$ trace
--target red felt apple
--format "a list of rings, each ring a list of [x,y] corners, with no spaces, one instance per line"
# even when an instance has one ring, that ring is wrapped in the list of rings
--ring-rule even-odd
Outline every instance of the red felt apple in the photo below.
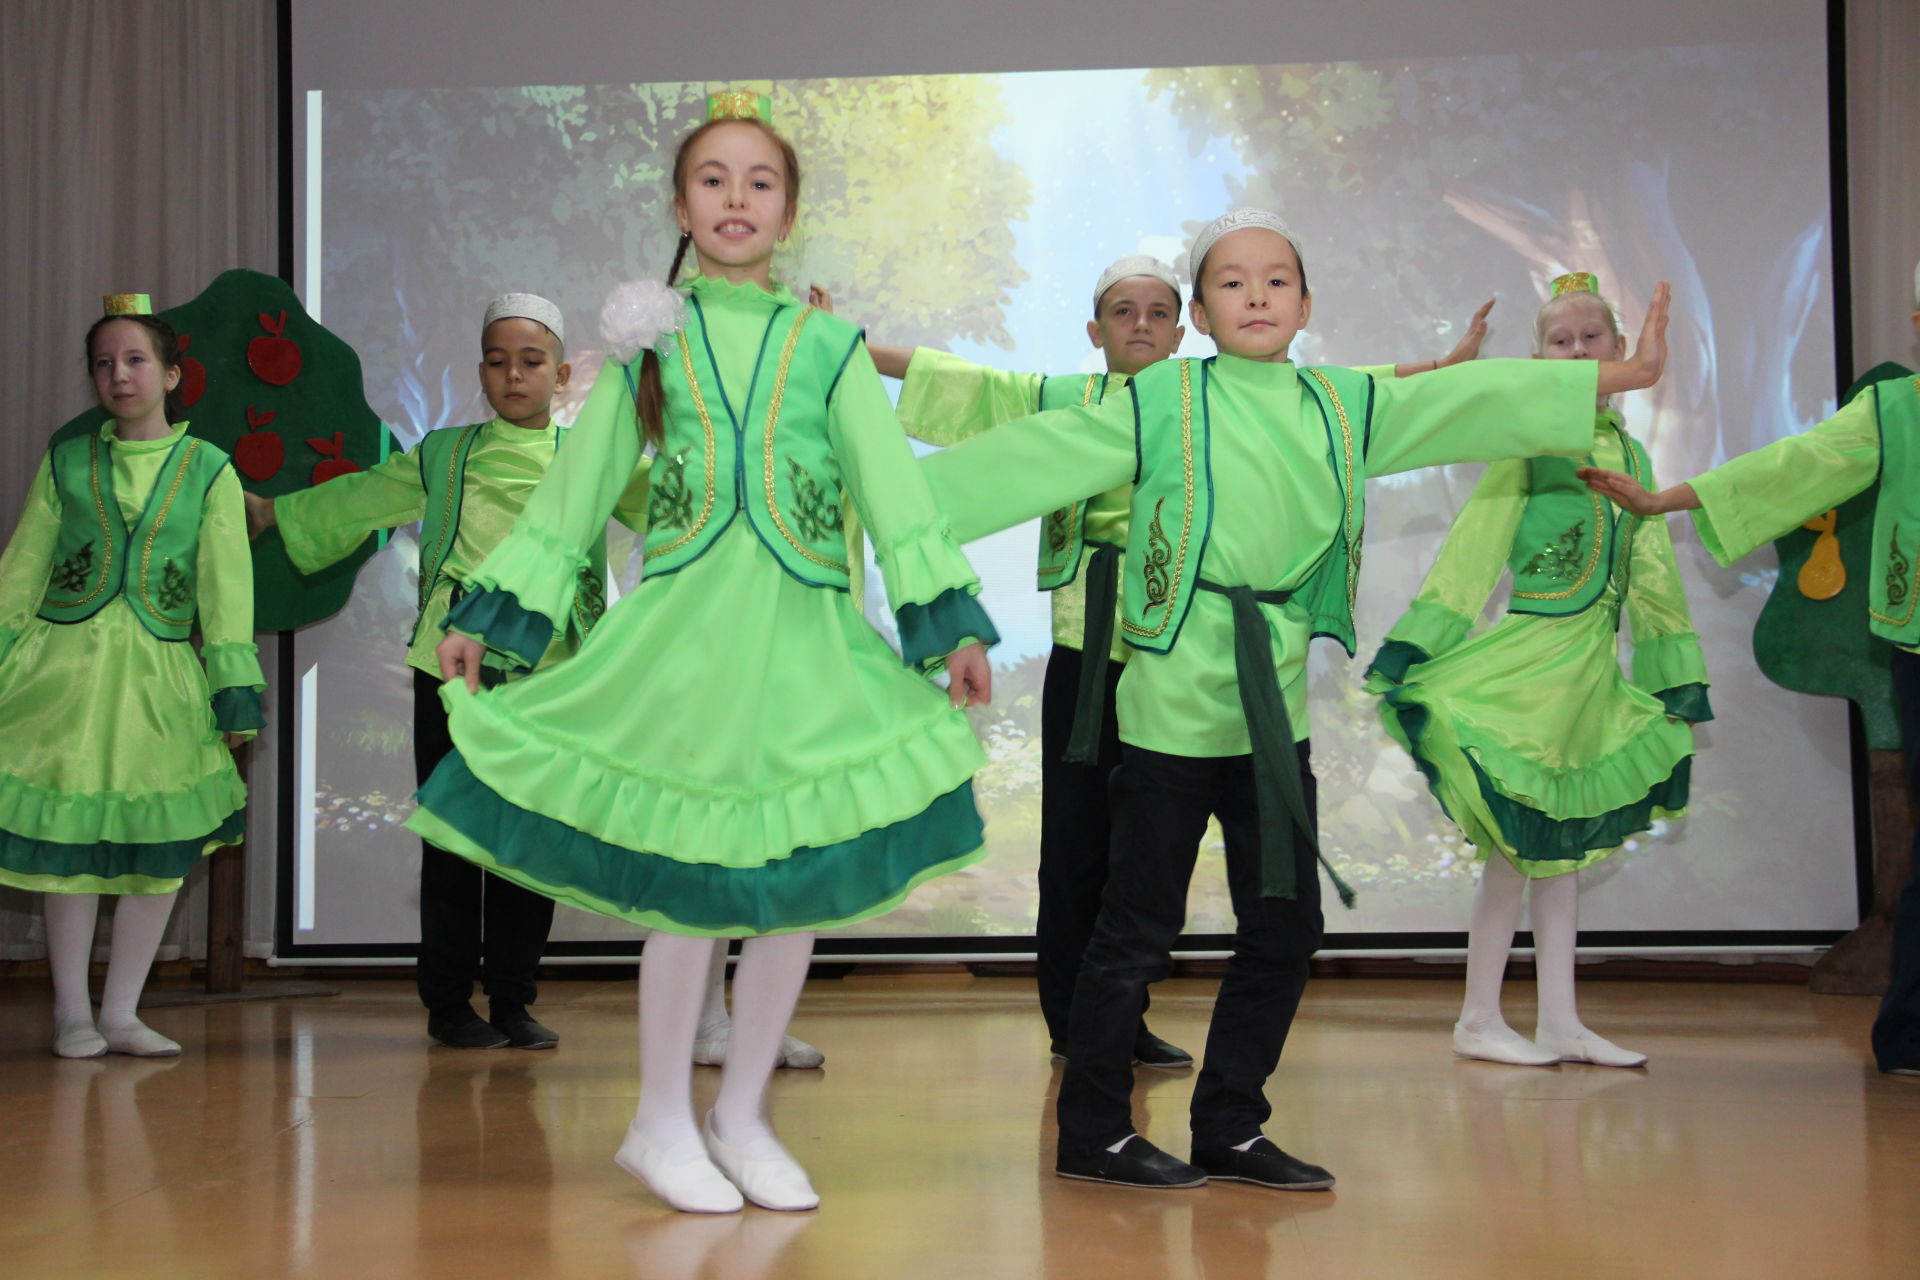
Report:
[[[285,445],[280,435],[261,429],[272,423],[276,416],[275,412],[256,412],[252,406],[247,407],[248,425],[254,429],[238,438],[233,455],[236,467],[248,478],[258,481],[265,481],[275,476],[284,464]]]
[[[344,456],[344,432],[336,432],[330,442],[323,438],[313,437],[307,439],[308,445],[328,459],[316,465],[313,469],[311,483],[316,486],[336,477],[362,470],[360,465]]]
[[[180,361],[181,377],[177,390],[181,406],[189,409],[203,397],[206,388],[207,373],[204,365],[198,360],[185,355],[191,341],[191,334],[180,333],[177,340],[178,350],[183,354]]]
[[[281,310],[276,320],[261,312],[257,318],[268,335],[252,339],[247,348],[247,362],[250,369],[264,381],[277,386],[286,386],[300,374],[303,360],[301,349],[295,342],[282,336],[286,325],[286,312]]]

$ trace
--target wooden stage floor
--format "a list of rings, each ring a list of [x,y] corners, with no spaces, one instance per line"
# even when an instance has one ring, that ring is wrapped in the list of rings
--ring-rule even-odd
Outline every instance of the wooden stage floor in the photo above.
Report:
[[[548,982],[539,1012],[563,1037],[557,1052],[430,1050],[409,982],[350,981],[342,998],[158,1010],[150,1021],[186,1045],[180,1060],[62,1062],[47,1055],[45,979],[0,981],[0,1274],[10,1277],[291,1277],[339,1280],[490,1276],[657,1280],[1001,1280],[1448,1277],[1894,1278],[1920,1277],[1920,1080],[1878,1076],[1864,1051],[1873,1002],[1768,985],[1590,982],[1581,989],[1589,1025],[1652,1056],[1648,1071],[1510,1068],[1452,1060],[1446,1045],[1459,987],[1451,982],[1331,978],[1313,984],[1271,1094],[1274,1138],[1339,1175],[1336,1192],[1293,1195],[1225,1184],[1178,1192],[1137,1192],[1053,1178],[1051,1096],[1057,1084],[1028,981],[945,973],[877,974],[809,985],[795,1028],[827,1051],[826,1070],[776,1076],[777,1125],[824,1195],[817,1214],[694,1218],[667,1211],[610,1161],[635,1099],[633,982],[609,978]],[[1213,983],[1179,979],[1157,989],[1154,1029],[1198,1050]],[[1141,1074],[1149,1136],[1183,1155],[1190,1075]],[[1510,985],[1509,1018],[1530,1027],[1530,985]]]

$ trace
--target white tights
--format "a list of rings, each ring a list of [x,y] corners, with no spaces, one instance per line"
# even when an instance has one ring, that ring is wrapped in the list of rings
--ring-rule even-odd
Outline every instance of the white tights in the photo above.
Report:
[[[103,989],[97,1033],[89,997],[89,972],[99,901],[96,894],[43,894],[53,989],[56,1052],[63,1041],[72,1050],[92,1043],[88,1036],[101,1039],[93,1054],[109,1049],[146,1055],[177,1053],[179,1046],[143,1026],[135,1011],[178,892],[157,895],[119,894],[114,913],[108,971]],[[92,1056],[76,1050],[61,1056]]]

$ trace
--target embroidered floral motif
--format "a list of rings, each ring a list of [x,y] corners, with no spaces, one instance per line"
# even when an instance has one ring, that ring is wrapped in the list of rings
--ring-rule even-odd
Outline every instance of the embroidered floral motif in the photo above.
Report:
[[[159,605],[170,613],[188,605],[192,598],[191,586],[184,572],[179,569],[172,560],[168,559],[163,566],[159,595]]]
[[[1143,562],[1147,599],[1147,608],[1151,610],[1167,604],[1171,593],[1171,583],[1165,568],[1172,562],[1173,547],[1162,526],[1161,515],[1165,497],[1156,501],[1153,515],[1148,527],[1148,550]]]
[[[589,628],[602,617],[606,609],[605,586],[600,576],[588,567],[582,567],[579,573],[575,599],[575,611],[585,630]]]
[[[1071,541],[1071,529],[1076,508],[1071,507],[1053,511],[1045,518],[1044,531],[1047,546],[1051,552],[1058,554],[1067,551]]]
[[[64,592],[77,592],[85,586],[93,571],[94,559],[94,544],[87,543],[71,556],[54,567],[50,576],[51,585]]]
[[[1886,592],[1887,602],[1890,607],[1897,607],[1905,603],[1909,592],[1909,583],[1912,576],[1912,563],[1900,547],[1899,530],[1897,522],[1890,532],[1889,559],[1886,574]]]
[[[686,528],[692,521],[692,495],[687,485],[685,473],[686,465],[684,453],[657,462],[653,476],[649,501],[649,526],[655,528]]]
[[[842,527],[842,513],[839,503],[830,500],[824,490],[796,459],[789,458],[788,476],[794,495],[795,505],[792,515],[803,538],[812,543],[822,542]]]
[[[1531,576],[1544,576],[1564,580],[1576,576],[1585,561],[1582,546],[1585,530],[1585,520],[1579,520],[1561,533],[1554,543],[1541,550],[1523,566],[1522,573]]]

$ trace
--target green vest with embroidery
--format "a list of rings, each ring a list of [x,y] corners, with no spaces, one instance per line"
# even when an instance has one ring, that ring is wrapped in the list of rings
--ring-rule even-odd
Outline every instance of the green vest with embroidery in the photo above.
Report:
[[[433,430],[423,437],[416,449],[425,497],[425,509],[421,526],[419,573],[419,609],[411,645],[424,621],[426,606],[443,581],[450,580],[445,567],[457,540],[464,500],[464,480],[468,459],[487,423]],[[607,592],[603,542],[588,554],[588,563],[580,570],[569,627],[583,638],[605,612]],[[567,432],[557,434],[556,448]]]
[[[664,444],[652,467],[644,571],[653,576],[677,571],[701,556],[734,519],[742,516],[787,572],[806,584],[845,590],[849,586],[848,556],[840,498],[844,482],[828,437],[828,403],[834,387],[861,340],[861,331],[845,321],[811,307],[788,305],[776,308],[763,332],[744,404],[734,404],[723,386],[698,299],[691,298],[684,313],[686,324],[661,354],[661,369],[668,408]]]
[[[111,445],[98,431],[57,443],[50,451],[51,474],[61,507],[61,523],[53,554],[53,565],[38,616],[54,623],[77,623],[90,618],[121,594],[146,628],[161,640],[184,641],[190,637],[197,611],[197,551],[207,492],[229,462],[227,454],[205,441],[182,434],[159,471],[151,494],[136,524],[128,530],[114,491]]]
[[[1188,611],[1213,520],[1206,386],[1214,360],[1167,360],[1134,377],[1138,463],[1125,561],[1121,627],[1127,645],[1162,654],[1172,649]],[[1328,554],[1292,595],[1312,620],[1313,633],[1337,639],[1352,655],[1356,642],[1353,618],[1364,527],[1364,462],[1372,399],[1372,378],[1349,369],[1302,367],[1297,382],[1317,407],[1329,441],[1327,459],[1341,491],[1345,514]],[[1258,513],[1243,513],[1239,518],[1258,518]]]
[[[1051,591],[1071,583],[1078,575],[1086,544],[1086,514],[1090,499],[1079,501],[1048,514],[1040,524],[1037,567],[1037,588],[1043,591]],[[1042,380],[1038,408],[1042,411],[1099,404],[1103,401],[1109,375],[1096,373],[1066,377],[1047,377]]]
[[[1875,514],[1869,585],[1870,631],[1899,646],[1920,646],[1920,515],[1920,377],[1905,376],[1881,381],[1872,386],[1881,446],[1881,468]]]
[[[1508,612],[1561,617],[1582,612],[1596,602],[1617,571],[1619,596],[1624,600],[1632,534],[1639,518],[1622,516],[1613,504],[1591,490],[1576,475],[1578,468],[1595,465],[1590,454],[1587,458],[1539,457],[1528,460],[1529,494],[1507,562],[1514,581]],[[1609,413],[1611,427],[1618,435],[1629,474],[1651,490],[1654,472],[1643,446],[1620,426],[1618,417]]]

